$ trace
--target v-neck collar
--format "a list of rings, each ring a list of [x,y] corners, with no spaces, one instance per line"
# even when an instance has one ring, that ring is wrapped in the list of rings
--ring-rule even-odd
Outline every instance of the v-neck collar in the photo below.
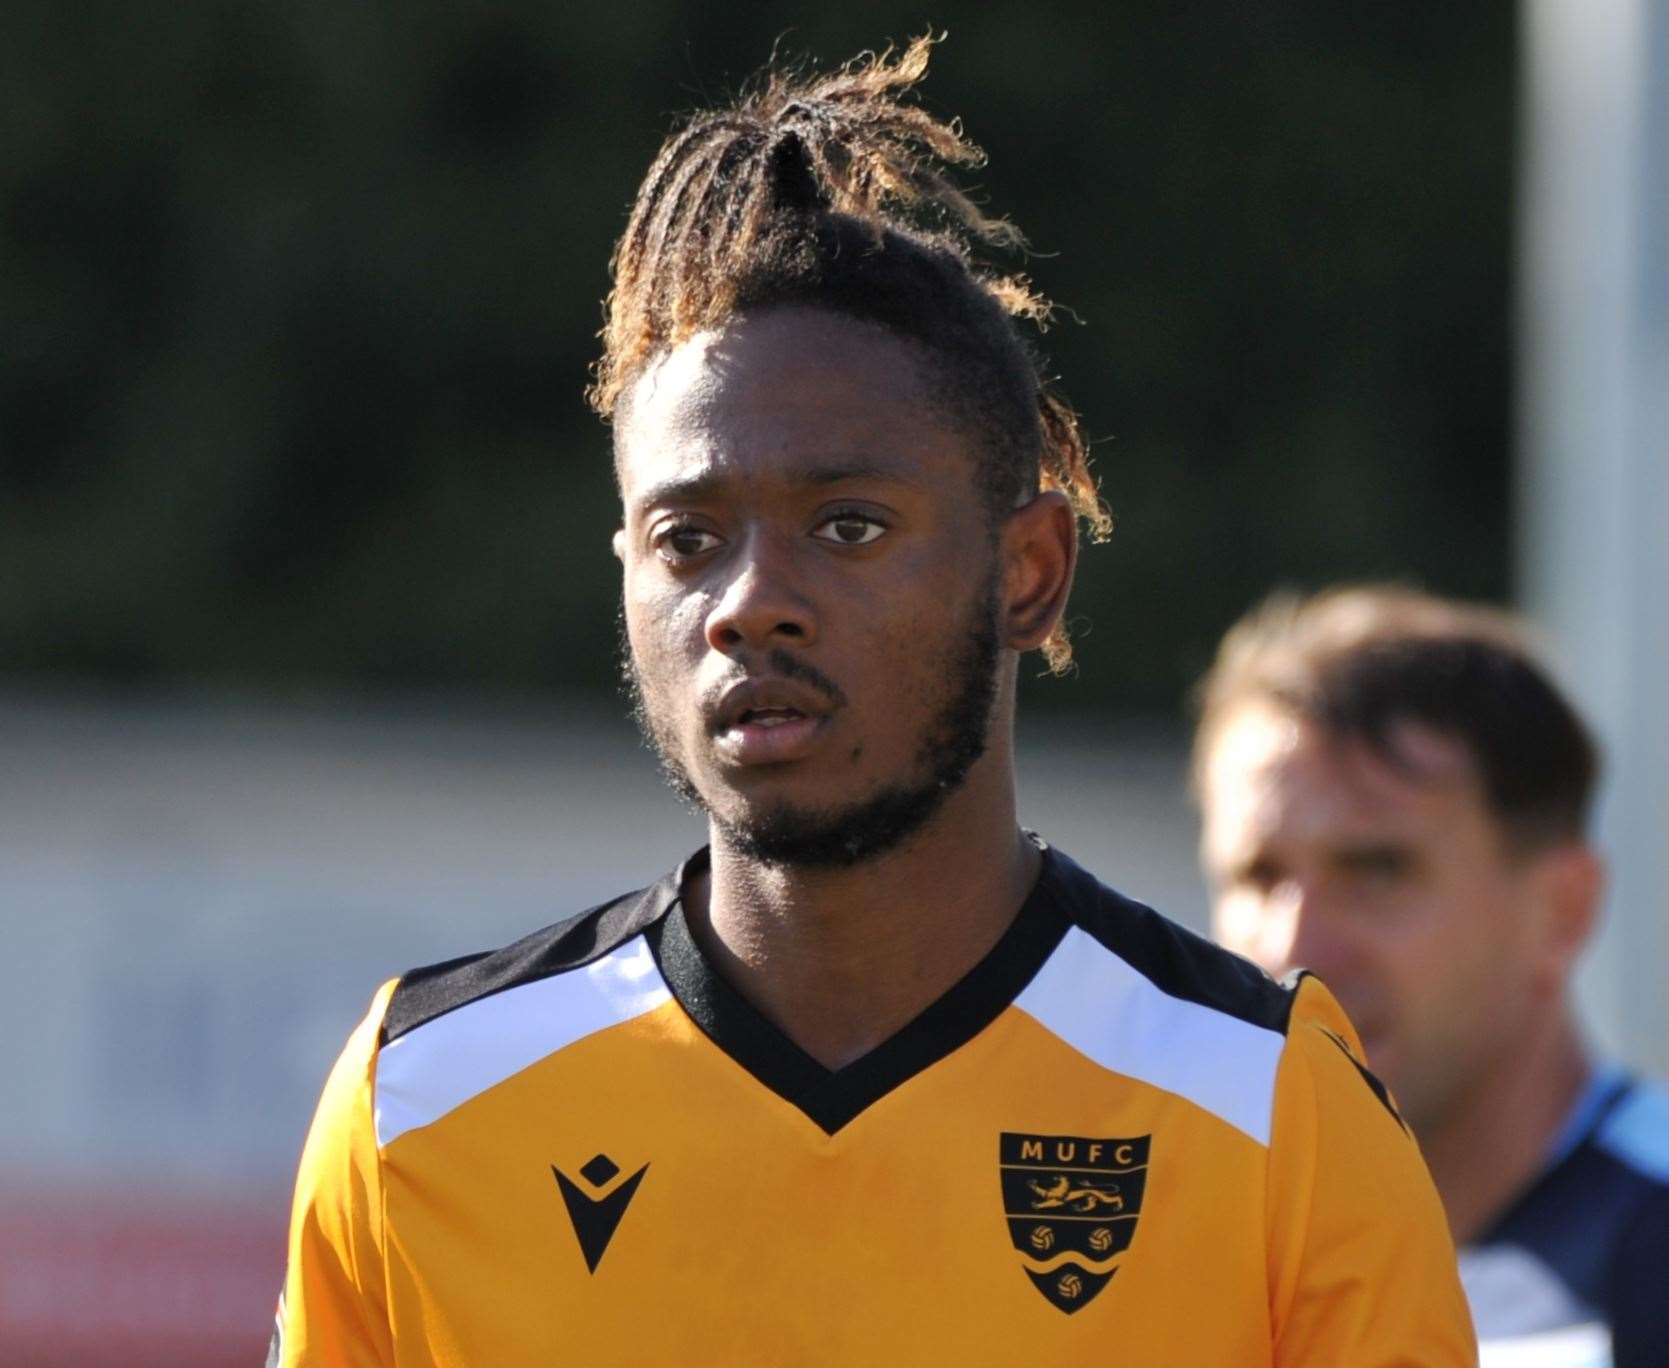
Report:
[[[731,1059],[831,1135],[883,1097],[967,1043],[995,1019],[1027,985],[1059,943],[1069,924],[1057,886],[1060,876],[1054,852],[1044,846],[1039,877],[1013,922],[995,945],[966,975],[892,1036],[846,1067],[831,1071],[802,1050],[714,970],[699,950],[688,928],[682,896],[687,879],[706,867],[707,850],[698,851],[677,873],[666,913],[644,931],[665,983],[684,1010]]]

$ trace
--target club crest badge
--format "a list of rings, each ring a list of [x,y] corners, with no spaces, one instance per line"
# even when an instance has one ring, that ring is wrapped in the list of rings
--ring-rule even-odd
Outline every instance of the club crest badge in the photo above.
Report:
[[[1003,1206],[1011,1243],[1023,1258],[1023,1269],[1041,1295],[1063,1313],[1073,1314],[1096,1298],[1117,1272],[1116,1258],[1130,1247],[1140,1215],[1152,1136],[1100,1139],[1001,1132],[999,1165]]]

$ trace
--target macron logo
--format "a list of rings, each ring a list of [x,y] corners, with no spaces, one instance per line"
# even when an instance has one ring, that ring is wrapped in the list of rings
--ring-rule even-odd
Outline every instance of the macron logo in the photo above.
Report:
[[[624,1214],[647,1171],[648,1164],[614,1187],[607,1188],[620,1172],[620,1167],[604,1154],[598,1153],[578,1170],[584,1187],[553,1165],[552,1169],[588,1270],[594,1274]]]

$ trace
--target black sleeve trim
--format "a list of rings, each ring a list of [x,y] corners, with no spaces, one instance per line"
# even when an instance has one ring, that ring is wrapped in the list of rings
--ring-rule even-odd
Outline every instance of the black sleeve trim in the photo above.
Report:
[[[1288,1028],[1295,993],[1248,961],[1173,922],[1162,914],[1109,888],[1060,852],[1054,851],[1061,901],[1079,926],[1170,996],[1204,1006],[1284,1035]]]
[[[412,970],[403,975],[390,1001],[381,1028],[380,1043],[384,1045],[421,1026],[463,1006],[508,989],[584,966],[614,950],[663,914],[676,898],[681,876],[681,869],[646,888],[604,903],[534,933],[497,951],[471,955]]]
[[[1318,1030],[1342,1052],[1355,1068],[1379,1101],[1405,1134],[1411,1135],[1406,1122],[1397,1109],[1385,1085],[1356,1055],[1347,1041],[1335,1032],[1319,1025]]]

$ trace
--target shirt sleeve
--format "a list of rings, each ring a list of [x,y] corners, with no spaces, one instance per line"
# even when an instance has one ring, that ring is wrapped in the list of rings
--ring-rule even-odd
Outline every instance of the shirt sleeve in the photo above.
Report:
[[[268,1364],[276,1368],[331,1364],[331,1368],[377,1368],[394,1363],[387,1309],[381,1177],[373,1117],[373,1082],[380,1023],[395,985],[392,981],[378,991],[368,1015],[353,1033],[329,1076],[302,1153],[293,1202],[286,1277]]]
[[[1477,1364],[1477,1349],[1445,1215],[1419,1152],[1388,1094],[1363,1064],[1360,1043],[1342,1010],[1318,980],[1305,976],[1298,988],[1277,1083],[1269,1162],[1270,1293],[1277,1368],[1348,1364],[1353,1368],[1442,1367]]]

